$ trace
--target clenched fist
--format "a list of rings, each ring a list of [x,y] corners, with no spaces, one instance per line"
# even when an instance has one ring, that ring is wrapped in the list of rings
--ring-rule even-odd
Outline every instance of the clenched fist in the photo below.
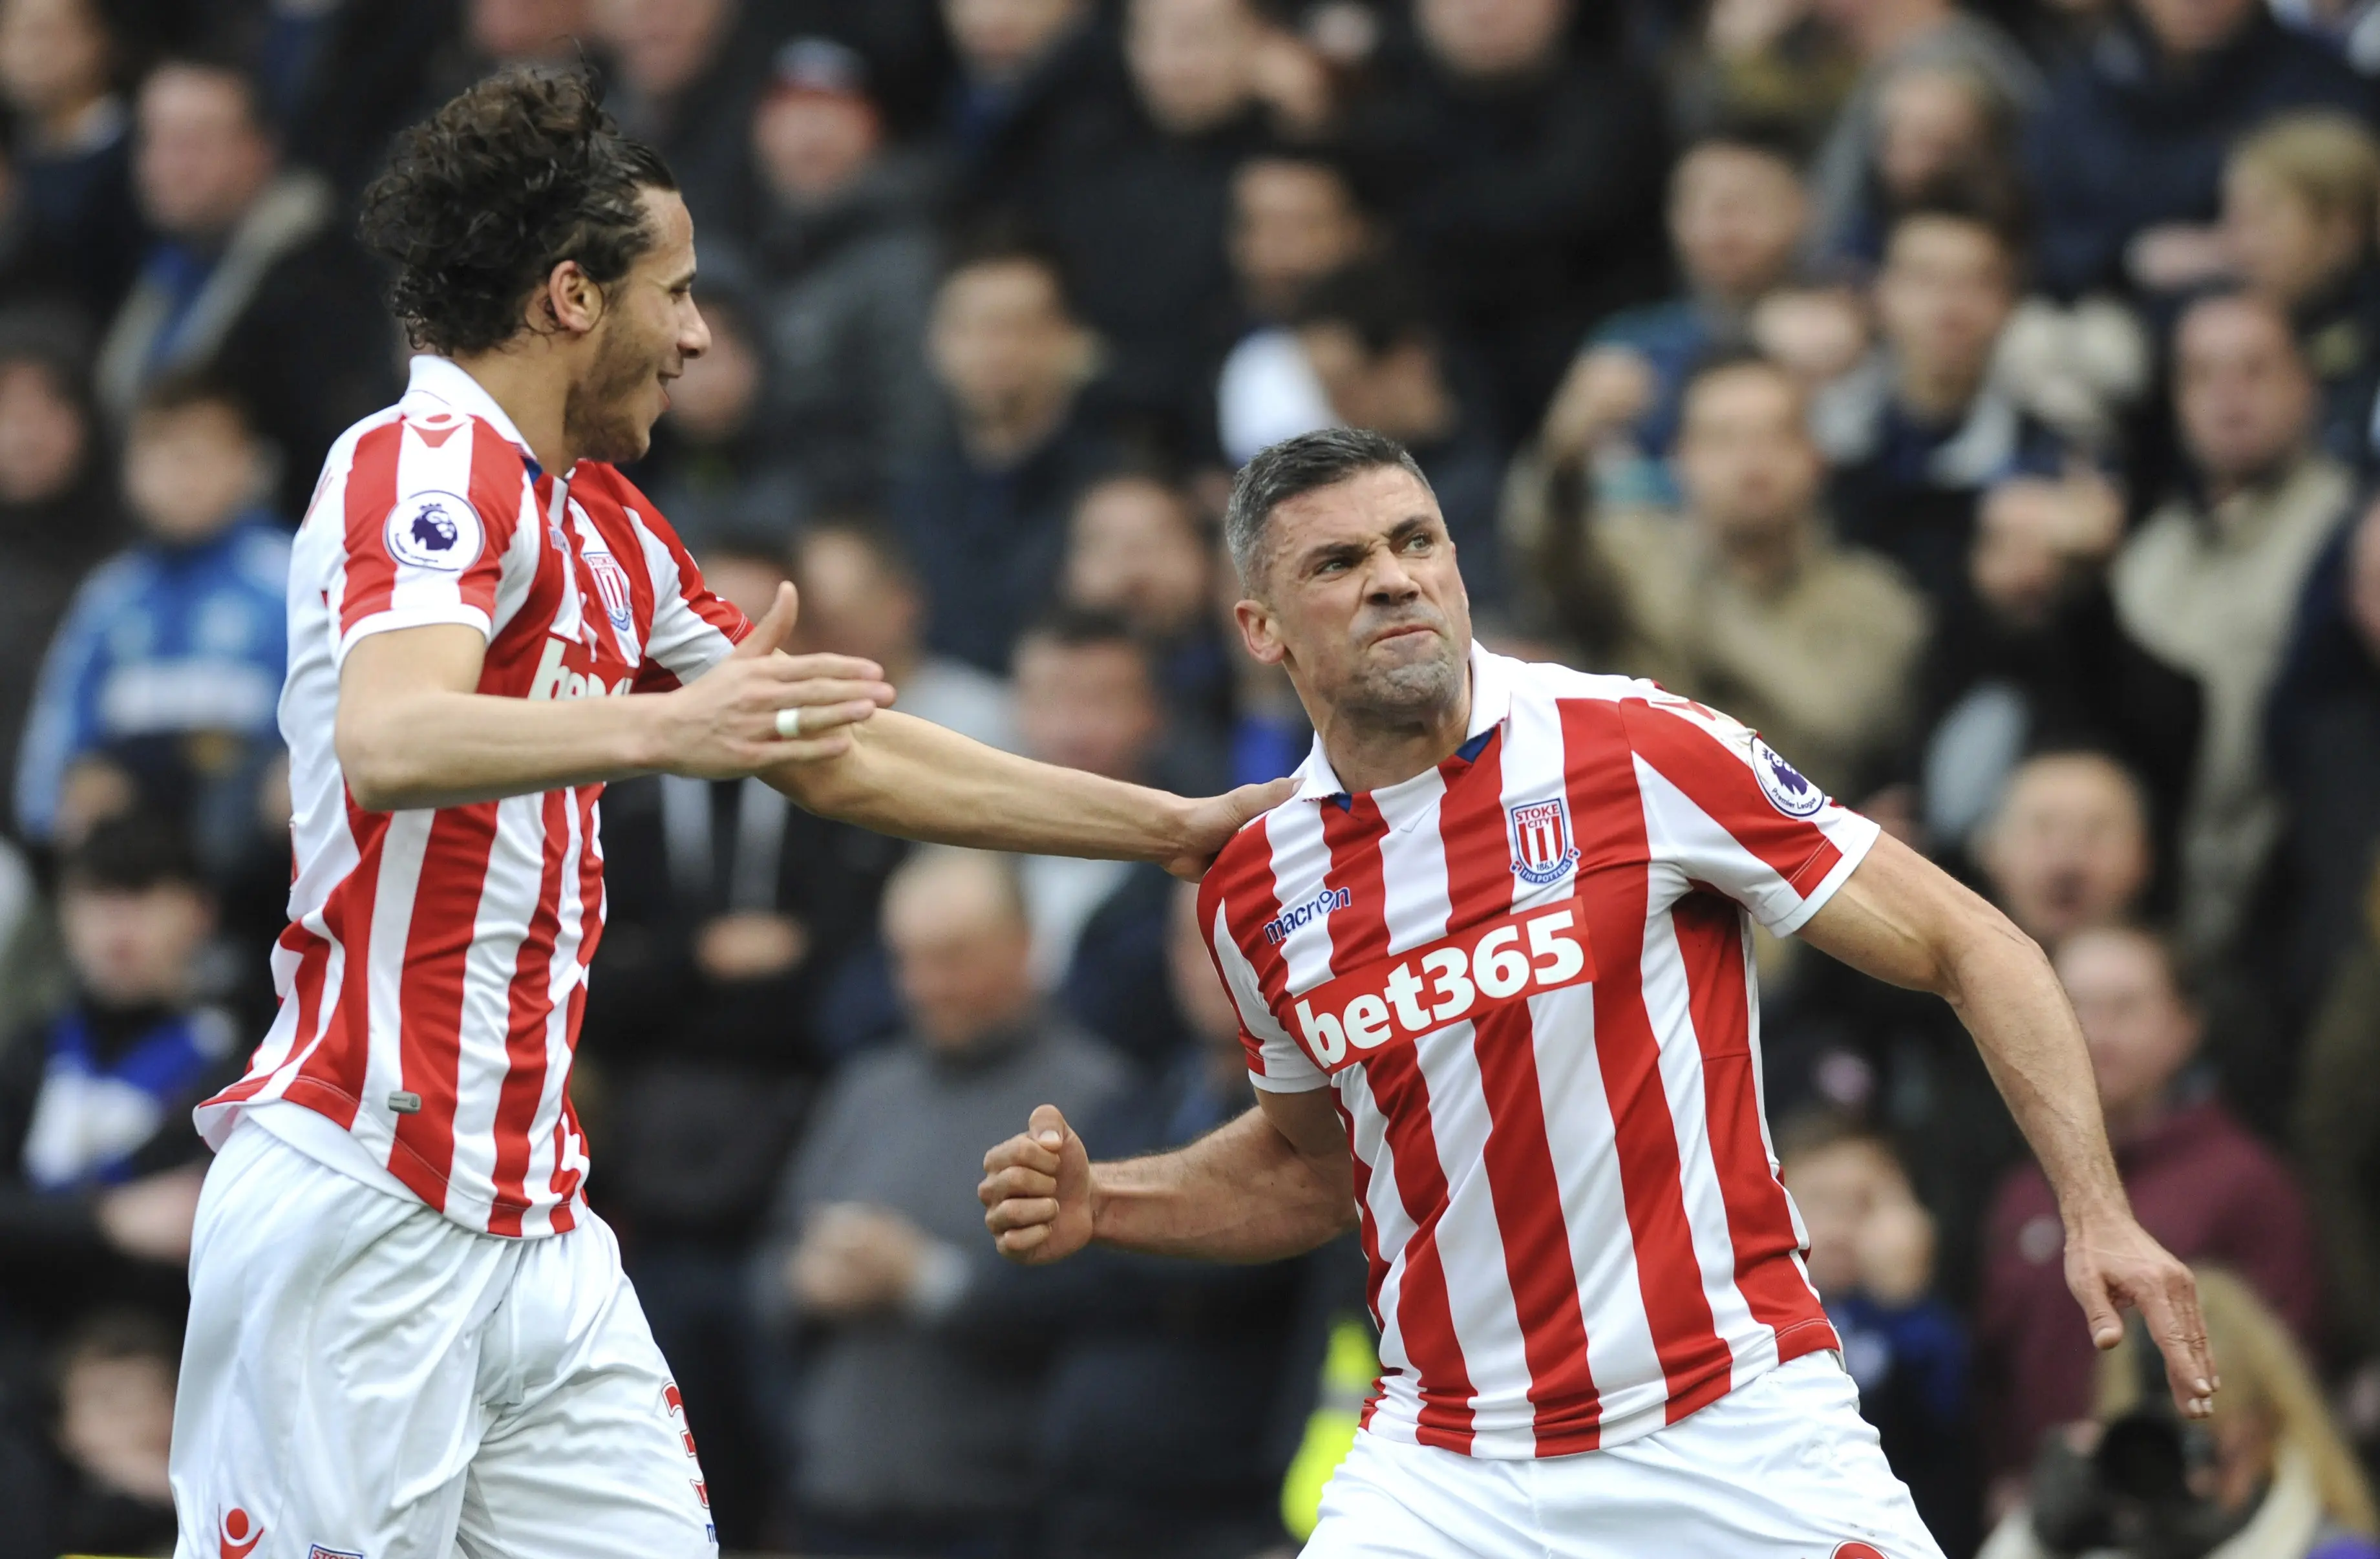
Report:
[[[1092,1238],[1094,1217],[1093,1189],[1087,1151],[1054,1105],[1043,1104],[1033,1112],[1026,1131],[997,1145],[986,1154],[978,1197],[987,1209],[985,1221],[1002,1255],[1021,1264],[1038,1265],[1059,1261],[1083,1248]]]

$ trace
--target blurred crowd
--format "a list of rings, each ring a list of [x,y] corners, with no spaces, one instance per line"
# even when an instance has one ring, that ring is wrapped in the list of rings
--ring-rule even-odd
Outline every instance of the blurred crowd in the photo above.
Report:
[[[2148,1230],[2201,1269],[2225,1386],[2209,1429],[2160,1420],[2133,1344],[2099,1361],[2063,1284],[2058,1209],[1951,1011],[1764,944],[1766,1098],[1819,1284],[1885,1446],[1950,1555],[2374,1559],[2380,1379],[2380,9],[2375,0],[0,0],[0,772],[11,777],[0,880],[0,1556],[171,1551],[164,1453],[200,1147],[188,1118],[263,1031],[287,860],[287,787],[275,723],[288,542],[331,440],[396,395],[405,359],[352,215],[394,130],[494,67],[594,66],[622,124],[664,152],[695,215],[712,350],[689,367],[636,480],[747,611],[795,579],[803,643],[880,660],[912,712],[1033,757],[1196,793],[1288,772],[1310,738],[1287,682],[1239,651],[1214,527],[1229,471],[1269,441],[1331,423],[1376,427],[1412,446],[1456,536],[1482,637],[1498,649],[1648,677],[1742,717],[1821,783],[1978,887],[2048,948],[2081,1016],[2119,1163]],[[759,784],[643,778],[604,797],[611,912],[585,1012],[580,1097],[605,1213],[682,1390],[723,1542],[819,1553],[1234,1559],[1292,1550],[1374,1375],[1360,1253],[1213,1270],[1103,1254],[1030,1272],[994,1258],[972,1193],[982,1150],[1055,1102],[1104,1156],[1185,1142],[1249,1103],[1234,1029],[1176,884],[1150,867],[922,850],[808,816]]]

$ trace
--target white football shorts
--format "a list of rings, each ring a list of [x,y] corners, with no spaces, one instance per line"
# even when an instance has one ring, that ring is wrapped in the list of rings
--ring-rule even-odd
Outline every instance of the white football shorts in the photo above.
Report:
[[[1791,1360],[1674,1424],[1612,1448],[1544,1459],[1487,1459],[1364,1433],[1328,1487],[1304,1559],[1942,1559],[1942,1554],[1881,1453],[1876,1432],[1859,1415],[1856,1386],[1829,1352]]]
[[[613,1231],[589,1213],[568,1233],[524,1241],[471,1233],[414,1200],[394,1196],[325,1166],[251,1120],[237,1127],[208,1172],[193,1236],[190,1315],[175,1416],[170,1473],[180,1528],[176,1559],[711,1559],[717,1551],[699,1466],[674,1387],[622,1267]]]

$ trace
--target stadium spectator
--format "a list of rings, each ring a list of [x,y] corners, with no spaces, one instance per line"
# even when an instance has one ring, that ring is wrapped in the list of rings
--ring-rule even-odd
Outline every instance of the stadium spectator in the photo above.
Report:
[[[1892,1470],[1910,1487],[1921,1515],[1947,1553],[1971,1553],[1976,1536],[1977,1484],[1969,1386],[1969,1343],[1963,1320],[1934,1289],[1935,1222],[1914,1196],[1908,1175],[1889,1141],[1836,1116],[1815,1115],[1787,1124],[1779,1132],[1780,1172],[1808,1234],[1806,1266],[1842,1346],[1846,1367],[1859,1383],[1862,1413],[1876,1427]]]
[[[1566,628],[1587,642],[1611,644],[1614,667],[1656,679],[1673,691],[1738,713],[1829,793],[1859,798],[1888,778],[1908,736],[1914,673],[1928,628],[1925,603],[1888,563],[1834,542],[1818,507],[1825,466],[1807,432],[1806,399],[1790,374],[1764,359],[1742,354],[1709,360],[1687,380],[1674,463],[1686,498],[1682,513],[1598,508],[1584,519],[1557,512],[1548,525],[1545,575],[1557,579]]]
[[[189,1121],[191,1106],[239,1074],[242,1057],[231,1019],[200,1001],[200,956],[214,928],[212,904],[176,829],[151,815],[136,815],[102,824],[66,862],[56,908],[74,993],[65,1008],[9,1036],[0,1053],[0,1307],[55,1334],[96,1307],[134,1303],[177,1324],[187,1298],[184,1273],[204,1150]]]
[[[1049,599],[1061,564],[1066,512],[1083,485],[1108,460],[1106,442],[1081,399],[1097,360],[1096,340],[1079,321],[1059,265],[1044,251],[1006,238],[993,236],[961,252],[946,270],[936,295],[929,328],[929,356],[947,409],[935,444],[911,463],[892,494],[892,517],[927,591],[929,645],[996,674],[1005,673],[1016,633]]]
[[[2087,1420],[2048,1442],[2034,1469],[2027,1504],[2009,1516],[1983,1549],[1981,1559],[2044,1559],[2085,1549],[2118,1559],[2148,1559],[2183,1545],[2216,1554],[2292,1559],[2374,1559],[2380,1553],[2380,1527],[2366,1476],[2330,1413],[2306,1349],[2256,1288],[2218,1266],[2201,1266],[2196,1273],[2207,1337],[2225,1376],[2221,1400],[2207,1422],[2181,1427],[2155,1402],[2136,1330],[2084,1376],[2095,1407]],[[2134,1457],[2130,1478],[2118,1459]]]
[[[2120,1173],[2142,1224],[2185,1261],[2228,1265],[2240,1270],[2302,1339],[2315,1335],[2320,1278],[2304,1200],[2277,1156],[2241,1127],[2224,1102],[2195,1085],[2190,1070],[2200,1040],[2201,1021],[2164,942],[2140,930],[2113,927],[2076,932],[2058,949],[2058,969],[2082,1024]],[[2003,1183],[1989,1220],[1978,1329],[1988,1471],[2004,1475],[2027,1465],[2046,1431],[2088,1416],[2092,1348],[2089,1333],[2072,1313],[2062,1268],[2063,1242],[2048,1184],[2037,1167],[2027,1163]]]
[[[1841,539],[1893,557],[1937,606],[1955,611],[1966,596],[1978,501],[1988,488],[2017,474],[2057,475],[2066,453],[2050,429],[2018,408],[1990,376],[1995,349],[2021,294],[2022,251],[2016,235],[1978,202],[1947,199],[1910,208],[1892,225],[1874,292],[1883,341],[1864,364],[1823,391],[1815,409],[1819,442],[1836,469],[1828,501]]]
[[[2293,1014],[2307,1012],[2329,982],[2338,956],[2357,939],[2365,888],[2380,845],[2380,800],[2365,779],[2380,762],[2380,504],[2373,504],[2326,548],[2311,571],[2291,634],[2289,652],[2270,696],[2266,737],[2274,783],[2284,802],[2285,831],[2280,858],[2287,890],[2277,930],[2286,959],[2281,970],[2283,994]]]
[[[1484,394],[1475,393],[1418,292],[1404,274],[1379,264],[1366,263],[1317,282],[1293,316],[1295,334],[1338,425],[1369,429],[1397,439],[1409,449],[1427,479],[1464,563],[1464,579],[1475,605],[1490,611],[1503,603],[1507,580],[1496,523],[1507,450],[1498,434]]]
[[[2220,949],[2231,939],[2278,834],[2278,801],[2266,776],[2262,734],[2268,691],[2280,670],[2290,624],[2310,571],[2349,508],[2352,481],[2344,468],[2316,448],[2317,388],[2285,315],[2273,303],[2242,295],[2205,298],[2185,311],[2175,330],[2175,408],[2192,480],[2152,514],[2114,559],[2110,583],[2125,631],[2152,652],[2199,679],[2205,690],[2205,717],[2181,829],[2179,876],[2182,932],[2195,949]]]
[[[1888,128],[1906,138],[1908,102],[1891,103],[1897,83],[1905,99],[1909,72],[1954,69],[1988,95],[1986,116],[2022,116],[2037,109],[2045,92],[2039,68],[1986,15],[1946,0],[1813,0],[1815,12],[1841,33],[1862,62],[1862,72],[1816,158],[1811,173],[1816,232],[1828,248],[1840,249],[1854,231],[1871,191],[1870,180],[1888,150],[1905,154],[1907,146],[1890,146]]]
[[[1586,329],[1622,307],[1658,297],[1664,282],[1658,212],[1668,157],[1658,94],[1620,51],[1582,47],[1574,37],[1583,9],[1571,0],[1418,0],[1413,11],[1421,48],[1411,59],[1385,61],[1381,86],[1352,117],[1350,135],[1383,169],[1383,187],[1398,190],[1394,220],[1400,249],[1419,266],[1435,305],[1487,362],[1496,425],[1508,431],[1535,427]]]
[[[1177,725],[1177,740],[1203,744],[1219,738],[1230,717],[1230,649],[1217,630],[1214,605],[1218,588],[1216,540],[1188,494],[1152,472],[1126,469],[1104,477],[1086,490],[1073,512],[1059,594],[1066,605],[1120,616],[1148,649],[1162,702]]]
[[[941,138],[951,162],[953,199],[962,212],[975,218],[1024,208],[1040,190],[1055,141],[1066,134],[1074,107],[1087,96],[1115,91],[1112,42],[1098,20],[1095,0],[941,0],[942,18],[958,69],[942,117]]]
[[[2374,267],[2375,227],[2380,227],[2380,141],[2357,119],[2335,110],[2281,116],[2240,141],[2228,155],[2224,175],[2221,226],[2234,272],[2244,287],[2287,311],[2323,391],[2320,440],[2328,451],[2352,466],[2369,463],[2374,392],[2380,387],[2380,277]]]
[[[1213,378],[1215,434],[1227,462],[1237,466],[1268,444],[1330,422],[1332,413],[1311,364],[1298,348],[1289,323],[1305,294],[1325,277],[1375,255],[1381,241],[1378,219],[1363,201],[1342,164],[1319,153],[1270,150],[1244,161],[1232,174],[1227,247],[1236,290],[1217,336],[1228,348]]]
[[[808,514],[881,506],[902,458],[930,443],[936,399],[924,348],[925,321],[935,281],[935,242],[929,220],[929,176],[922,155],[892,146],[864,60],[855,50],[824,38],[802,38],[783,45],[751,125],[758,187],[745,226],[768,364],[764,423],[777,455],[798,472]]]
[[[665,159],[700,231],[733,232],[743,190],[751,110],[771,63],[769,50],[755,46],[745,6],[737,0],[592,0],[591,15],[596,39],[608,48],[614,65],[606,104],[626,132],[654,147]]]
[[[880,527],[855,521],[832,521],[806,527],[793,549],[794,578],[800,588],[801,615],[796,627],[803,643],[815,650],[860,656],[883,667],[905,712],[1005,750],[1017,747],[1013,696],[1005,681],[965,662],[927,649],[926,603],[913,566]]]
[[[2371,88],[2322,46],[2286,30],[2259,0],[2143,0],[2113,10],[2099,39],[2060,66],[2028,137],[2028,161],[2039,224],[2034,274],[2048,292],[2066,299],[2097,289],[2129,290],[2155,297],[2188,288],[2220,274],[2226,248],[2216,220],[2225,150],[2241,134],[2281,108],[2333,106],[2362,116],[2372,113]]]
[[[1808,205],[1793,149],[1777,134],[1754,128],[1707,132],[1684,150],[1670,178],[1667,226],[1684,285],[1682,297],[1625,311],[1599,323],[1573,360],[1546,416],[1539,443],[1542,457],[1556,463],[1593,456],[1599,502],[1673,502],[1676,486],[1661,465],[1676,440],[1685,384],[1696,363],[1715,352],[1745,345],[1752,309],[1794,272],[1808,232]]]
[[[1993,899],[2028,936],[2053,948],[2078,932],[2130,922],[2137,917],[2151,884],[2155,862],[2147,797],[2139,780],[2110,755],[2087,749],[2044,752],[2026,761],[2011,773],[1973,848]]]
[[[78,591],[45,659],[21,746],[15,786],[18,824],[30,840],[50,840],[56,829],[68,774],[79,759],[102,752],[134,773],[161,801],[185,809],[211,871],[226,880],[258,846],[258,786],[280,748],[275,713],[286,661],[284,596],[289,556],[288,533],[264,505],[263,455],[240,403],[217,384],[174,379],[151,390],[131,420],[124,463],[124,491],[143,540],[94,572]]]
[[[371,273],[341,225],[328,183],[311,172],[284,169],[253,85],[236,70],[210,63],[176,59],[155,68],[140,87],[136,112],[135,184],[144,215],[156,235],[100,349],[95,378],[102,405],[119,424],[129,418],[144,392],[164,378],[208,371],[232,386],[253,411],[256,429],[276,447],[278,507],[288,516],[303,513],[330,444],[342,430],[394,397],[394,337]]]
[[[1043,1541],[1057,1559],[1236,1559],[1281,1546],[1280,1488],[1295,1424],[1314,1391],[1298,1374],[1297,1334],[1306,1288],[1333,1250],[1293,1261],[1206,1269],[1182,1262],[1101,1250],[1082,1265],[1033,1274],[1059,1291],[1040,1299],[1061,1335],[1040,1417],[1041,1482],[1050,1492]],[[1237,1017],[1197,931],[1196,888],[1174,883],[1168,920],[1165,998],[1192,1041],[1165,1057],[1148,1084],[1123,1091],[1084,1128],[1102,1154],[1139,1154],[1183,1145],[1254,1105]]]
[[[55,1444],[68,1478],[55,1519],[55,1544],[67,1553],[170,1553],[176,1531],[167,1465],[179,1351],[173,1334],[152,1317],[136,1311],[103,1310],[81,1323],[57,1354]]]
[[[2351,918],[2351,935],[2306,1036],[2291,1134],[2313,1212],[2326,1276],[2326,1306],[2340,1358],[2353,1365],[2365,1391],[2380,1374],[2380,1311],[2365,1301],[2380,1286],[2380,869],[2367,873],[2365,900]]]
[[[935,849],[914,858],[892,878],[883,917],[912,1029],[897,1045],[854,1060],[823,1098],[781,1190],[757,1270],[764,1313],[795,1333],[799,1382],[791,1410],[792,1480],[803,1546],[822,1553],[889,1553],[994,1559],[1018,1553],[1034,1507],[1032,1425],[1046,1381],[1047,1353],[1032,1345],[1038,1275],[1000,1271],[972,1193],[986,1137],[1045,1101],[1093,1114],[1123,1086],[1127,1073],[1109,1051],[1038,1005],[1031,972],[1031,937],[1012,867],[999,859]]]
[[[581,1050],[606,1064],[616,1094],[636,1103],[615,1116],[603,1171],[603,1208],[625,1232],[624,1262],[684,1396],[723,1542],[752,1544],[769,1502],[769,1402],[755,1391],[746,1263],[816,1088],[854,1038],[846,1027],[888,1008],[875,930],[885,881],[905,853],[901,841],[807,814],[764,783],[649,774],[606,789],[601,834],[612,907],[592,979],[606,992],[582,1034]],[[750,616],[765,614],[787,571],[779,551],[724,546],[698,554],[705,583]]]
[[[128,109],[117,89],[118,52],[99,0],[9,0],[0,6],[0,92],[14,118],[14,169],[18,216],[31,245],[64,262],[66,279],[85,306],[103,313],[111,310],[129,281],[140,239],[131,190]]]
[[[1161,1066],[1184,1040],[1174,1016],[1147,999],[1163,980],[1170,879],[1151,865],[1036,856],[1019,862],[1018,873],[1032,932],[1034,975],[1041,989],[1055,994],[1072,1018],[1146,1066]],[[1120,780],[1199,790],[1212,784],[1172,777],[1197,758],[1182,750],[1159,694],[1149,651],[1120,616],[1062,608],[1031,627],[1018,644],[1015,664],[1016,716],[1023,750],[1029,757]]]
[[[783,432],[765,404],[770,366],[764,344],[755,336],[754,298],[731,280],[715,281],[706,274],[701,308],[712,341],[702,356],[687,359],[683,374],[670,385],[671,408],[656,426],[650,448],[632,469],[635,479],[687,544],[698,549],[731,542],[783,547],[811,505],[810,487],[786,456],[794,440]]]
[[[122,542],[122,519],[104,445],[90,396],[77,333],[21,310],[0,318],[0,661],[17,673],[0,680],[0,772],[14,776],[19,738],[41,659],[82,575]]]
[[[1899,66],[1886,77],[1876,100],[1872,158],[1852,207],[1837,214],[1838,225],[1818,235],[1819,252],[1835,262],[1864,269],[1880,260],[1883,237],[1896,213],[1924,201],[1931,191],[1961,186],[2010,189],[2016,178],[2014,140],[2021,114],[1986,75],[1971,65],[1945,62]]]
[[[1267,140],[1270,120],[1259,61],[1268,51],[1300,49],[1259,15],[1254,0],[1130,0],[1123,8],[1123,52],[1128,91],[1084,95],[1065,133],[1053,146],[1045,177],[1028,211],[1047,234],[1077,289],[1080,309],[1111,350],[1108,391],[1134,410],[1164,418],[1193,403],[1208,363],[1207,323],[1228,301],[1233,283],[1223,244],[1233,170]]]

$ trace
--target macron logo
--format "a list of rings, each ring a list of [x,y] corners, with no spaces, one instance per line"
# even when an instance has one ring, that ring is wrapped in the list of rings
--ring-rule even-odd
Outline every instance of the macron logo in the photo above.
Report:
[[[1283,943],[1289,934],[1307,924],[1334,911],[1348,907],[1351,902],[1351,891],[1343,886],[1336,889],[1325,888],[1312,899],[1289,908],[1264,925],[1263,932],[1269,944],[1277,946]]]
[[[632,688],[633,677],[623,677],[616,687],[606,687],[601,678],[571,670],[564,664],[565,640],[550,635],[527,697],[531,700],[545,700],[626,695]]]

